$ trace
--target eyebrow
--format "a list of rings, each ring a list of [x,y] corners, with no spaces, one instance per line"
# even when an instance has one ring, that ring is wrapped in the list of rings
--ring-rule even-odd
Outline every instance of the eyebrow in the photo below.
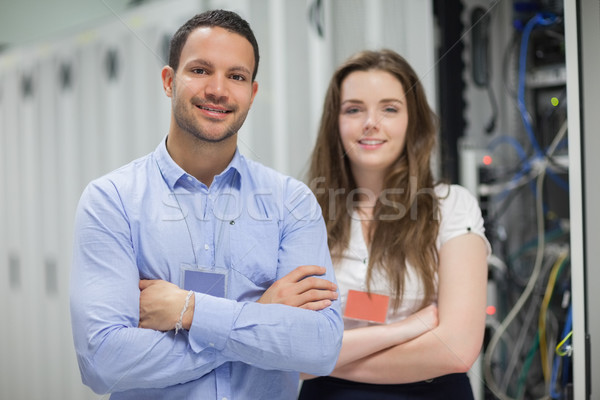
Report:
[[[401,99],[395,98],[383,98],[385,99],[381,99],[378,103],[380,104],[385,103],[396,102],[401,104],[405,104],[404,103]],[[361,100],[355,99],[348,99],[341,102],[341,106],[347,103],[356,104],[360,104],[365,103]]]
[[[186,63],[185,62],[185,66],[196,65],[198,65],[209,68],[214,69],[214,64],[211,62],[207,60],[201,59],[193,59]],[[251,71],[249,69],[242,65],[237,65],[239,66],[234,66],[228,69],[229,72],[239,72],[251,75]]]

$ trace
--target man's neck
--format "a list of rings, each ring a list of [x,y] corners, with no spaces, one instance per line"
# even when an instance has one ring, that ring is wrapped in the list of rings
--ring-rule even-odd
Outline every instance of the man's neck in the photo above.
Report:
[[[167,150],[175,162],[185,171],[207,186],[211,186],[214,177],[224,171],[231,161],[235,153],[237,142],[237,135],[234,135],[220,142],[206,142],[186,134],[176,133],[169,133],[167,140]]]

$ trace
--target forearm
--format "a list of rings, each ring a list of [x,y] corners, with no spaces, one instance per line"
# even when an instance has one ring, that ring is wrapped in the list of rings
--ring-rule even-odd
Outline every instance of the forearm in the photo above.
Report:
[[[344,331],[343,343],[339,358],[336,364],[336,369],[368,356],[415,338],[433,327],[426,322],[415,318],[411,318],[397,323],[386,325],[379,325],[366,327]]]
[[[190,344],[193,350],[198,346],[213,346],[226,360],[243,362],[264,369],[274,369],[292,371],[302,371],[325,376],[333,369],[341,346],[342,323],[337,304],[320,311],[313,311],[276,304],[261,304],[250,302],[239,303],[229,300],[207,296],[203,298],[196,299],[194,321],[190,330]],[[217,314],[220,318],[217,322]]]
[[[333,375],[347,365],[363,358],[377,353],[383,350],[404,342],[413,338],[406,330],[398,330],[389,325],[377,325],[344,331],[341,351],[332,374]],[[313,379],[316,375],[302,374],[301,379]]]
[[[218,367],[224,361],[218,359],[214,352],[206,351],[194,354],[187,352],[188,345],[186,336],[180,333],[175,338],[172,333],[164,333],[146,329],[127,327],[114,327],[101,340],[82,345],[76,347],[79,364],[83,382],[98,394],[124,391],[129,389],[160,388],[183,383],[196,379]],[[74,332],[78,337],[82,334]]]
[[[381,384],[391,384],[406,383],[424,380],[452,373],[468,371],[476,358],[481,345],[481,340],[478,335],[462,337],[458,332],[453,333],[449,330],[441,329],[433,330],[405,343],[397,345],[348,364],[335,370],[331,375],[340,378],[354,381]]]
[[[186,333],[162,332],[150,329],[138,328],[137,307],[139,300],[136,287],[127,283],[126,277],[108,286],[93,285],[93,279],[89,277],[83,280],[79,273],[74,273],[73,280],[71,307],[71,316],[75,346],[83,382],[97,393],[105,393],[144,388],[159,388],[179,384],[198,378],[217,367],[223,362],[214,351],[205,347],[190,353]],[[88,286],[84,282],[91,282]]]

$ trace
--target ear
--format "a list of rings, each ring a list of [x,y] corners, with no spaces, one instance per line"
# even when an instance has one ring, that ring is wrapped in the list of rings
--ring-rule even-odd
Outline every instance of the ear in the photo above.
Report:
[[[251,106],[257,93],[258,89],[258,83],[257,81],[253,81],[252,86],[252,90],[250,106]]]
[[[168,97],[172,97],[173,89],[173,83],[175,75],[175,71],[170,66],[166,66],[162,68],[161,74],[163,86],[163,89],[165,93]]]

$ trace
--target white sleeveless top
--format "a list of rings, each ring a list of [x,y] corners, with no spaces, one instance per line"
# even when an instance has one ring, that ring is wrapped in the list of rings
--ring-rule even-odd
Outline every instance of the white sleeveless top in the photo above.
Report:
[[[444,243],[453,238],[464,234],[473,233],[482,237],[486,244],[489,256],[491,252],[491,247],[484,233],[483,219],[476,198],[466,189],[457,185],[448,185],[442,184],[435,187],[435,192],[439,199],[441,221],[436,244],[438,251]],[[340,293],[340,300],[343,311],[345,307],[349,289],[366,291],[366,277],[368,262],[368,251],[362,232],[360,217],[354,211],[351,224],[351,234],[348,248],[344,252],[341,258],[334,262],[337,283]],[[388,310],[387,321],[389,323],[404,319],[418,310],[424,296],[423,287],[412,266],[407,265],[407,269],[403,300],[397,311],[393,313],[392,302],[392,291],[385,273],[378,270],[374,271],[370,287],[372,292],[390,296],[390,306]],[[352,320],[344,318],[345,329],[351,329],[368,325],[365,321]],[[437,287],[437,273],[435,279]]]

